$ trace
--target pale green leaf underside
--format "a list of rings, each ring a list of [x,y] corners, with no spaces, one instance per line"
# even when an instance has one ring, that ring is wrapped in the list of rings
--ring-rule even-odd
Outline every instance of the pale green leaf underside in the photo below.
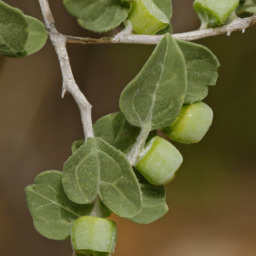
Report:
[[[93,208],[93,205],[82,205],[76,204],[70,201],[67,197],[63,189],[61,181],[62,177],[62,173],[57,171],[48,171],[38,175],[35,180],[34,185],[27,186],[25,190],[27,202],[29,210],[33,218],[35,229],[42,235],[50,239],[59,240],[64,240],[70,237],[71,232],[71,228],[74,221],[78,218],[82,216],[90,214]]]
[[[132,218],[130,218],[130,220],[139,224],[150,224],[164,216],[168,211],[168,207],[166,203],[166,196],[165,187],[163,186],[154,186],[148,183],[148,182],[139,172],[135,170],[136,175],[140,184],[141,189],[142,193],[142,211],[137,215]]]
[[[62,181],[65,191],[69,198],[71,200],[77,203],[85,204],[93,201],[98,194],[105,205],[111,210],[121,217],[132,217],[141,211],[141,193],[138,182],[126,157],[122,152],[116,149],[106,142],[99,138],[89,138],[86,144],[82,145],[64,164]]]
[[[215,85],[218,78],[218,74],[217,70],[220,65],[218,60],[214,54],[207,48],[201,45],[193,43],[176,40],[180,48],[183,53],[185,59],[187,71],[187,91],[184,104],[191,104],[195,102],[202,101],[208,94],[208,87]]]
[[[28,37],[28,26],[24,14],[18,9],[12,7],[4,3],[5,2],[0,1],[0,55],[12,57],[17,57],[17,53],[21,52],[23,49]]]
[[[126,118],[131,124],[148,130],[160,129],[167,126],[175,120],[184,102],[187,86],[185,61],[182,53],[176,42],[171,35],[166,34],[160,42],[145,65],[137,76],[130,83],[124,90],[121,95],[120,102],[120,107]]]
[[[40,21],[34,18],[29,16],[25,16],[28,26],[28,28],[29,32],[27,41],[21,54],[19,55],[23,57],[24,57],[32,54],[40,50],[45,44],[47,40],[48,36],[48,34],[43,23]]]
[[[63,3],[66,9],[69,13],[77,18],[79,23],[83,28],[96,32],[105,32],[109,30],[113,29],[120,25],[128,16],[129,9],[126,5],[122,5],[120,1],[116,0],[64,0]]]

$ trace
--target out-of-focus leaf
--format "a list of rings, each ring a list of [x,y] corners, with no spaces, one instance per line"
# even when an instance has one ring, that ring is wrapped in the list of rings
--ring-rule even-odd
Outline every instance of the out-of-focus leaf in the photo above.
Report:
[[[34,18],[29,16],[25,16],[27,21],[28,27],[29,32],[27,41],[22,52],[19,55],[22,57],[24,57],[32,54],[40,50],[45,44],[47,40],[48,36],[48,34],[43,23],[40,21]]]
[[[24,47],[28,37],[28,25],[25,17],[22,11],[16,8],[11,7],[2,1],[0,1],[0,55],[12,57],[18,57],[17,54],[22,51]]]

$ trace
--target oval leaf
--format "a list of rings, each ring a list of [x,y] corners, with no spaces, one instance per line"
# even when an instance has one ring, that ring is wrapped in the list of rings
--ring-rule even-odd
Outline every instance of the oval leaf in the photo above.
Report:
[[[172,4],[172,0],[153,0],[154,2],[161,11],[167,16],[169,20],[172,18],[173,12]]]
[[[25,16],[28,26],[29,33],[28,35],[28,39],[25,45],[23,50],[19,55],[19,56],[24,57],[32,54],[40,50],[45,44],[47,40],[48,36],[48,34],[43,23],[40,21],[34,18],[29,16]]]
[[[93,210],[93,204],[89,205],[82,205],[76,204],[70,201],[67,197],[63,189],[61,181],[62,177],[62,173],[58,171],[48,171],[38,175],[35,180],[34,185],[26,186],[25,192],[29,210],[33,218],[35,229],[42,235],[50,239],[59,240],[64,240],[70,237],[71,232],[71,228],[75,220],[80,217],[85,215],[89,215]]]
[[[207,48],[201,45],[193,43],[176,40],[184,56],[186,64],[187,70],[187,91],[184,104],[191,104],[195,102],[202,101],[208,94],[208,87],[215,85],[218,78],[218,74],[217,70],[220,65],[218,60],[216,56]]]
[[[129,152],[136,141],[137,138],[140,132],[140,128],[131,125],[126,119],[122,112],[118,112],[120,113],[115,113],[105,116],[100,119],[94,124],[94,128],[95,136],[101,138],[107,142],[114,147],[120,150],[125,153]]]
[[[116,149],[106,142],[99,138],[89,138],[86,143],[79,148],[66,162],[63,169],[63,178],[62,180],[65,191],[70,199],[71,200],[77,203],[85,204],[93,201],[98,194],[107,207],[121,217],[132,217],[140,212],[142,207],[141,198],[141,193],[137,179],[125,155],[120,151]]]
[[[135,171],[135,172],[140,183],[140,185],[142,193],[142,211],[137,215],[129,219],[132,221],[139,224],[149,224],[154,222],[164,216],[168,211],[168,207],[166,203],[166,196],[165,187],[163,186],[154,186],[147,182],[145,179],[139,172]]]
[[[96,32],[105,32],[109,30],[113,29],[120,25],[128,16],[129,8],[127,5],[121,4],[121,2],[116,0],[64,0],[63,3],[66,9],[69,13],[77,18],[79,23],[83,28]]]
[[[173,122],[179,113],[185,98],[187,86],[185,61],[182,53],[176,42],[171,35],[166,34],[160,42],[145,65],[137,76],[124,90],[121,95],[120,102],[120,107],[126,118],[131,124],[148,130],[160,129]]]
[[[22,11],[18,9],[12,7],[8,5],[2,1],[0,1],[0,55],[12,57],[17,57],[17,53],[21,52],[23,49],[28,37],[28,26],[24,15]]]

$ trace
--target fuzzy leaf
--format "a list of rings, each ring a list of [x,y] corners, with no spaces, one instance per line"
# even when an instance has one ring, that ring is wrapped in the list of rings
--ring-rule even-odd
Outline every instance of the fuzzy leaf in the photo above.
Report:
[[[163,186],[154,186],[147,182],[146,180],[139,172],[135,171],[135,172],[140,183],[140,185],[142,193],[142,211],[137,215],[132,218],[130,218],[130,220],[139,224],[150,224],[164,216],[168,211],[168,207],[166,203],[166,196],[165,187]]]
[[[28,39],[25,45],[23,50],[19,55],[19,56],[24,57],[32,54],[40,50],[45,44],[47,40],[48,36],[48,34],[43,23],[40,21],[34,18],[29,16],[25,16],[28,26],[29,33],[28,35]]]
[[[173,14],[172,1],[173,0],[153,0],[154,2],[161,11],[167,16],[170,21],[171,19]],[[170,23],[166,28],[156,33],[159,35],[163,35],[167,33],[173,34],[172,33],[173,31],[172,26]]]
[[[173,122],[179,113],[185,98],[187,86],[185,61],[182,53],[176,42],[170,34],[166,34],[160,42],[145,65],[137,76],[130,83],[124,90],[121,95],[120,102],[120,107],[126,118],[131,124],[148,130],[160,129],[168,125]]]
[[[120,151],[116,149],[106,142],[99,138],[89,138],[86,143],[79,148],[64,164],[62,182],[66,193],[70,200],[77,203],[84,204],[92,202],[98,194],[105,205],[111,210],[121,217],[132,217],[141,211],[141,194],[138,182],[134,173],[125,155]]]
[[[84,143],[84,140],[78,140],[76,141],[72,144],[71,150],[73,155]]]
[[[64,0],[63,3],[66,9],[69,13],[77,18],[79,23],[83,28],[96,32],[105,32],[113,29],[120,25],[128,16],[129,8],[127,5],[121,3],[121,1],[115,0]]]
[[[0,55],[12,57],[17,57],[17,53],[21,52],[23,49],[28,37],[28,27],[25,16],[21,10],[12,7],[8,5],[2,1],[0,1]]]
[[[120,150],[125,153],[128,153],[131,149],[131,148],[134,144],[140,132],[140,128],[131,125],[126,119],[122,112],[118,112],[120,113],[115,113],[105,116],[100,119],[94,124],[94,128],[95,136],[101,138],[107,142],[114,147]]]
[[[157,35],[163,35],[167,33],[172,34],[173,33],[173,29],[171,24],[169,24],[166,28],[158,32],[157,31]]]
[[[99,119],[94,125],[94,130],[95,136],[100,138],[107,142],[111,145],[117,149],[121,150],[123,153],[128,154],[132,148],[140,132],[140,128],[131,125],[126,119],[122,112],[114,113],[105,116]],[[80,147],[84,144],[84,140],[78,140],[73,143],[72,148],[72,154]],[[148,141],[157,135],[156,129],[149,134]]]
[[[35,229],[42,235],[50,239],[59,240],[64,240],[70,237],[71,232],[71,228],[75,220],[80,217],[86,215],[90,215],[94,209],[93,204],[87,205],[82,205],[76,204],[70,201],[67,197],[63,189],[61,181],[62,177],[62,173],[58,171],[48,171],[38,175],[35,180],[34,185],[27,186],[25,190],[28,207],[30,212],[33,218]],[[105,217],[109,216],[109,213],[104,216]]]
[[[172,18],[173,12],[172,4],[172,0],[153,0],[154,2],[161,11],[167,16],[169,20]]]
[[[184,104],[191,104],[195,102],[202,101],[208,94],[208,87],[215,85],[218,78],[218,74],[217,70],[220,65],[218,60],[214,54],[207,48],[201,45],[193,43],[176,40],[183,54],[185,59],[187,70],[187,91],[185,100]]]

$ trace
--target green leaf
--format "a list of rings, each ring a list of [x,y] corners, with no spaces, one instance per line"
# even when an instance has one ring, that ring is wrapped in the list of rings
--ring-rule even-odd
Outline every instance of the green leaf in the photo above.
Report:
[[[166,15],[169,20],[172,18],[173,12],[172,4],[172,0],[153,0],[154,2],[161,11]]]
[[[84,143],[84,140],[78,140],[76,141],[72,144],[71,150],[73,155]]]
[[[172,36],[173,30],[172,26],[170,23],[166,28],[158,32],[157,31],[157,35],[163,35],[167,33],[171,34]]]
[[[215,85],[218,78],[218,74],[217,70],[220,65],[218,60],[216,56],[207,48],[201,45],[193,43],[176,40],[183,54],[185,59],[187,71],[187,91],[185,100],[184,104],[191,104],[195,102],[202,101],[208,94],[208,87]]]
[[[8,5],[2,1],[0,1],[0,55],[12,57],[17,57],[17,53],[21,52],[23,49],[28,37],[28,27],[25,16],[21,10],[12,7]]]
[[[160,42],[145,65],[137,76],[124,90],[121,95],[120,102],[120,107],[126,118],[132,125],[140,127],[146,130],[160,129],[168,125],[173,122],[179,113],[184,101],[186,93],[187,85],[185,61],[182,53],[176,42],[171,35],[166,34]]]
[[[117,149],[121,150],[123,153],[128,154],[136,141],[138,136],[140,132],[140,128],[131,125],[126,119],[122,112],[114,113],[105,116],[99,119],[94,125],[94,130],[95,136],[100,138],[107,142],[111,145]],[[73,143],[72,148],[72,154],[80,147],[84,144],[84,140],[78,140]],[[148,141],[157,135],[156,129],[149,134]]]
[[[103,140],[107,142],[114,147],[120,150],[126,154],[130,151],[136,140],[140,132],[140,128],[131,125],[126,119],[122,112],[118,112],[120,113],[115,113],[105,116],[100,119],[94,124],[94,128],[95,136],[98,137],[102,138]]]
[[[35,180],[34,185],[27,186],[25,190],[28,207],[30,212],[33,218],[35,229],[42,235],[50,239],[59,240],[64,240],[70,237],[71,231],[72,226],[74,221],[80,217],[85,215],[89,215],[93,210],[93,204],[89,205],[82,205],[76,204],[70,201],[67,197],[63,189],[61,181],[62,177],[62,173],[58,171],[48,171],[38,175]]]
[[[256,12],[256,5],[252,5],[254,6],[248,6],[244,7],[244,11],[248,13],[255,14]]]
[[[142,207],[141,202],[141,194],[138,182],[132,169],[125,155],[120,151],[116,149],[106,142],[99,138],[89,138],[86,143],[82,146],[65,162],[63,170],[63,177],[62,182],[66,193],[70,200],[77,203],[84,204],[92,202],[98,194],[105,205],[111,210],[121,217],[132,217],[140,212]]]
[[[140,185],[142,193],[142,211],[137,215],[129,219],[132,221],[139,224],[150,224],[164,216],[168,211],[168,207],[166,203],[166,196],[165,187],[163,186],[154,186],[147,182],[146,180],[139,172],[135,171],[137,177],[140,183]]]
[[[32,54],[40,50],[45,44],[47,40],[48,36],[48,34],[43,23],[40,21],[34,18],[29,16],[25,16],[28,26],[29,33],[28,35],[28,39],[25,45],[23,50],[19,55],[22,57],[24,57]]]
[[[121,1],[115,0],[64,0],[63,3],[66,9],[69,13],[77,18],[79,23],[83,28],[96,32],[105,32],[113,29],[120,25],[127,17],[130,8],[126,5],[121,3]]]
[[[171,19],[173,14],[172,1],[173,0],[153,0],[154,2],[161,11],[167,16],[170,21]],[[166,28],[156,33],[159,35],[163,35],[167,33],[172,34],[173,32],[172,26],[170,23]]]

